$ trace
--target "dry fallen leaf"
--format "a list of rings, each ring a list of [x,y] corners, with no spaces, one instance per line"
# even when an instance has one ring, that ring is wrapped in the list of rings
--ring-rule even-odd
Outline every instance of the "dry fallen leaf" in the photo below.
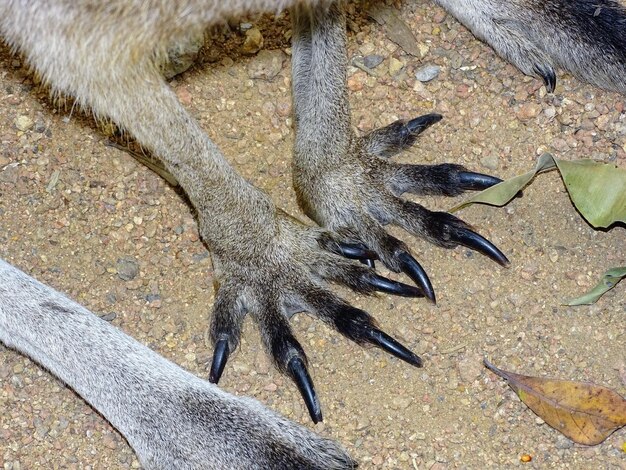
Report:
[[[485,359],[484,363],[486,367],[507,381],[510,386],[524,403],[549,425],[562,433],[575,442],[587,445],[595,445],[600,443],[616,430],[626,425],[626,399],[610,389],[592,384],[563,380],[541,378],[521,375],[501,370]]]
[[[397,44],[407,53],[420,58],[420,52],[418,43],[412,31],[398,15],[393,8],[377,3],[367,9],[368,14],[378,23],[382,25],[388,38],[392,41]]]

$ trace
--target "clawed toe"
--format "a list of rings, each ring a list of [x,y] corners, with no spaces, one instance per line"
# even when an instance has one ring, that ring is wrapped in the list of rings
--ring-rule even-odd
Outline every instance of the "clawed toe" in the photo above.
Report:
[[[338,248],[338,253],[347,258],[352,259],[372,261],[379,258],[376,253],[370,250],[362,244],[340,242],[336,244]]]
[[[228,359],[230,351],[229,350],[228,339],[219,339],[215,345],[213,358],[210,372],[209,377],[209,382],[216,384],[218,383],[222,375],[223,371]]]
[[[378,255],[361,244],[353,244],[341,242],[337,244],[339,250],[339,254],[349,259],[355,259],[372,269],[375,269],[375,262],[378,258]]]
[[[422,290],[416,287],[399,282],[391,280],[374,273],[372,273],[369,277],[368,281],[375,289],[381,292],[406,297],[424,297]]]
[[[541,77],[544,82],[547,91],[550,93],[554,92],[556,85],[556,74],[552,66],[546,65],[535,64],[533,68],[534,72]]]
[[[324,232],[318,239],[318,243],[321,248],[349,259],[354,259],[365,262],[368,264],[378,259],[377,253],[371,250],[365,245],[362,243],[351,243],[337,240],[337,237],[329,232]]]
[[[503,181],[499,178],[484,174],[466,171],[463,171],[458,174],[459,186],[464,190],[475,190],[477,191],[484,190]]]
[[[457,243],[481,253],[503,266],[508,266],[510,263],[507,257],[491,242],[479,234],[467,228],[459,228],[451,233],[451,240]]]
[[[346,304],[342,304],[329,299],[330,304],[324,310],[327,316],[327,321],[331,321],[336,329],[346,337],[359,344],[370,344],[380,348],[392,355],[416,367],[422,367],[422,361],[420,357],[415,354],[399,342],[376,327],[374,321],[370,315],[366,312]]]
[[[412,146],[415,142],[419,134],[442,119],[441,114],[432,113],[426,115],[420,116],[409,121],[399,120],[392,123],[384,127],[377,129],[362,137],[361,142],[366,153],[380,157],[391,157]]]
[[[380,348],[394,356],[416,367],[422,367],[423,364],[421,358],[415,354],[396,340],[382,331],[376,328],[371,328],[366,333],[368,342]]]
[[[424,296],[434,303],[436,303],[436,299],[433,287],[425,271],[419,263],[407,252],[402,252],[398,254],[397,258],[400,265],[400,269],[414,281],[420,288]]]
[[[421,133],[429,127],[438,122],[444,117],[440,114],[434,113],[429,114],[420,116],[409,121],[403,127],[412,135],[417,135]]]
[[[314,388],[313,383],[309,375],[304,361],[299,357],[293,357],[289,362],[287,366],[287,371],[288,373],[294,381],[304,401],[312,421],[316,424],[323,420],[320,403]]]

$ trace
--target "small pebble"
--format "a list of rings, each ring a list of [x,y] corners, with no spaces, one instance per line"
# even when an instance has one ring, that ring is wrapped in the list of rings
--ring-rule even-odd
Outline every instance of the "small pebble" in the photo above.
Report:
[[[15,127],[20,131],[24,132],[30,129],[34,126],[34,122],[30,117],[23,115],[15,119],[14,122]]]
[[[137,262],[133,259],[127,258],[120,258],[117,263],[116,268],[117,274],[119,278],[125,281],[129,281],[134,279],[139,273],[139,266]]]
[[[412,400],[409,398],[399,396],[392,398],[391,408],[397,410],[404,409],[408,408],[411,403]]]
[[[393,57],[392,56],[389,60],[389,75],[393,77],[397,75],[403,68],[405,64],[401,61]]]
[[[110,313],[109,313],[100,317],[101,319],[105,321],[110,322],[116,318],[117,316],[116,312],[112,312]]]
[[[244,43],[242,46],[242,53],[251,55],[256,53],[263,47],[264,41],[263,37],[259,29],[255,27],[253,27],[246,31]]]
[[[383,62],[384,58],[384,57],[380,55],[372,54],[373,55],[368,55],[364,57],[363,58],[363,64],[368,68],[374,68],[381,64]]]
[[[423,82],[428,82],[434,79],[439,75],[441,68],[436,65],[428,65],[418,69],[415,73],[415,77],[418,81]]]
[[[499,160],[498,156],[494,154],[483,156],[480,160],[481,165],[490,170],[497,170],[499,166]]]
[[[533,118],[537,116],[540,112],[542,108],[538,103],[528,102],[521,105],[516,114],[519,120],[528,120]]]
[[[557,250],[550,250],[548,254],[549,258],[552,263],[556,263],[558,261],[559,257]]]

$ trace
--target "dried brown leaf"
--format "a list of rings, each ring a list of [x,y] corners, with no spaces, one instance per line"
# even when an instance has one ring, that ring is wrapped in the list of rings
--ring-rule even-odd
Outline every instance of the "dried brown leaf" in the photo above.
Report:
[[[485,360],[485,366],[508,382],[509,386],[515,391],[521,400],[549,425],[557,430],[575,442],[587,445],[595,445],[600,443],[616,430],[626,425],[626,399],[615,392],[607,388],[588,383],[570,381],[527,376],[501,370]]]
[[[412,31],[398,15],[393,8],[377,2],[373,5],[369,6],[367,10],[368,14],[378,23],[382,25],[388,38],[392,41],[397,44],[407,53],[420,58],[419,45]]]

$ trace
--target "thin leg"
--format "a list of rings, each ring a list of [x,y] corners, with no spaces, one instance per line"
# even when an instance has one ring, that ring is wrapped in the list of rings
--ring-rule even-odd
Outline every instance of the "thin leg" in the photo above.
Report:
[[[393,223],[440,246],[453,247],[464,244],[485,254],[502,265],[507,263],[506,257],[492,244],[472,231],[461,221],[446,214],[429,211],[415,204],[410,205],[398,197],[403,193],[456,195],[467,189],[480,189],[498,183],[500,179],[467,171],[460,165],[425,166],[396,164],[386,158],[411,146],[421,132],[441,119],[441,115],[433,114],[407,121],[399,121],[362,138],[357,137],[351,129],[347,82],[347,55],[344,5],[338,2],[329,7],[296,8],[292,11],[293,33],[293,92],[296,129],[293,166],[294,185],[299,203],[305,213],[319,224],[337,232],[352,242],[361,242],[376,254],[385,265],[396,272],[403,271],[417,283],[424,296],[434,301],[435,295],[427,275],[403,243],[387,234],[381,226]]]
[[[46,368],[71,387],[123,434],[136,452],[143,467],[147,469],[248,468],[270,468],[353,469],[355,464],[339,445],[287,420],[265,408],[254,400],[235,397],[187,372],[63,295],[44,285],[0,259],[0,342],[28,356]]]

